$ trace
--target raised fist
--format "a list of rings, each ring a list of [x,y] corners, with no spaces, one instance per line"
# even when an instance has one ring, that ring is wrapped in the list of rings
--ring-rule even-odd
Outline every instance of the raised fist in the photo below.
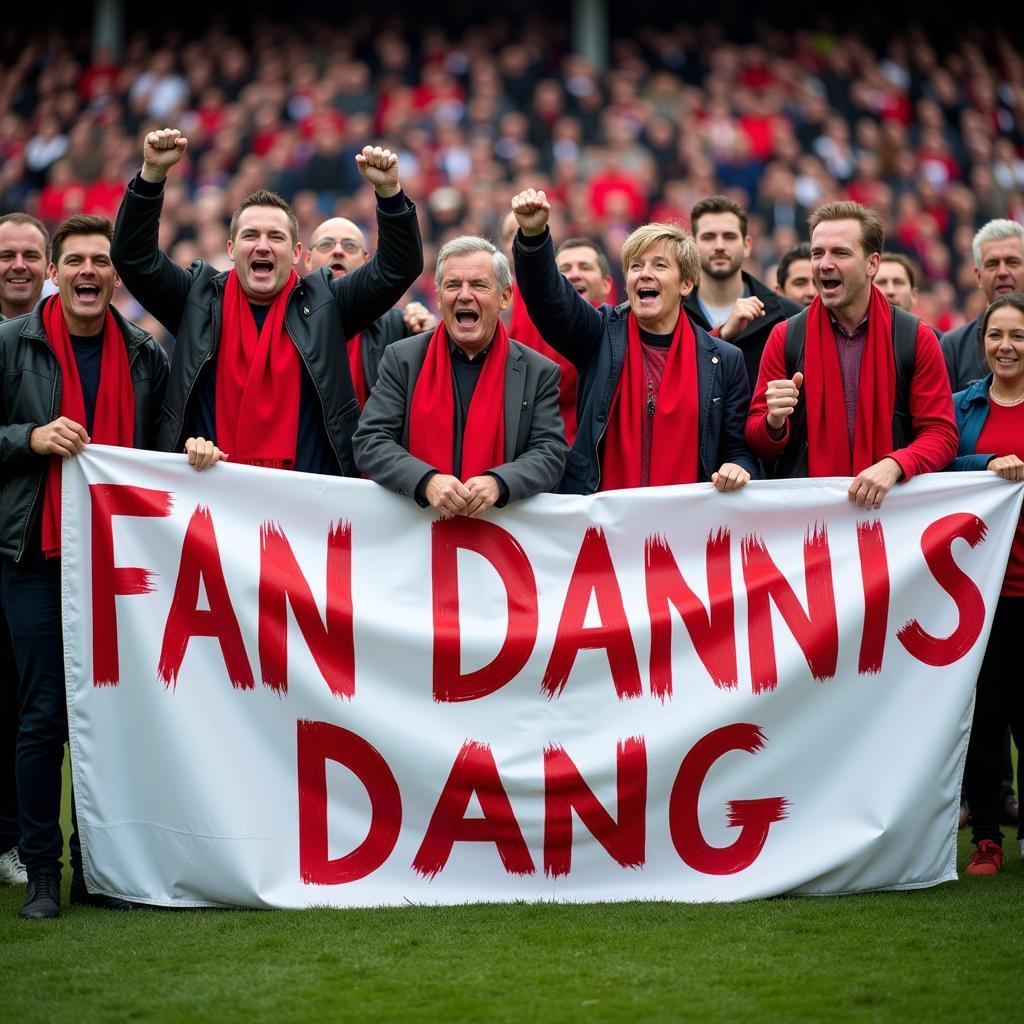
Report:
[[[366,146],[355,158],[359,170],[364,179],[373,186],[378,195],[385,198],[395,195],[400,191],[398,172],[398,156],[387,148]]]
[[[166,128],[148,132],[144,140],[144,162],[141,177],[153,183],[163,181],[169,168],[175,164],[184,156],[188,142],[178,129]]]
[[[526,189],[513,197],[511,205],[517,221],[524,235],[531,236],[542,234],[549,220],[551,208],[544,190]]]

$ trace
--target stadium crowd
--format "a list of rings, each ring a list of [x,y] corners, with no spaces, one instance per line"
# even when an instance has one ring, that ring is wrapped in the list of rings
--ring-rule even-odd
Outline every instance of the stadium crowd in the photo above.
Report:
[[[256,27],[247,41],[213,28],[197,38],[131,39],[123,58],[83,53],[56,34],[17,48],[0,70],[0,263],[0,410],[2,602],[20,678],[20,728],[7,685],[0,798],[0,873],[30,883],[23,917],[55,917],[59,910],[60,765],[67,733],[59,636],[59,462],[92,441],[184,452],[198,471],[225,459],[300,471],[369,477],[445,517],[477,514],[533,494],[706,481],[729,492],[760,476],[850,476],[850,501],[877,510],[892,487],[920,472],[987,468],[1012,481],[1024,478],[1024,105],[1024,60],[1007,38],[964,34],[943,53],[912,31],[877,51],[855,35],[767,32],[755,43],[733,44],[712,26],[644,30],[613,43],[611,69],[602,74],[543,26],[373,31],[369,21],[345,29]],[[982,675],[966,775],[977,850],[967,870],[992,875],[1002,863],[1000,820],[1017,806],[996,784],[1007,723],[1020,741],[1021,687],[1010,667],[1024,586],[1024,538],[1016,538]],[[119,906],[86,890],[74,842],[71,901]]]
[[[891,245],[920,266],[918,313],[942,332],[980,312],[969,244],[975,230],[991,218],[1024,216],[1024,63],[1009,34],[987,35],[966,27],[947,51],[938,51],[920,31],[908,31],[885,45],[849,34],[760,30],[756,43],[731,43],[716,25],[640,29],[633,38],[612,40],[611,69],[600,75],[585,58],[569,54],[557,24],[497,22],[459,32],[397,24],[385,31],[368,19],[340,28],[326,24],[256,25],[249,40],[213,28],[198,38],[134,36],[118,62],[50,33],[6,53],[0,72],[0,211],[27,210],[52,227],[76,211],[112,217],[137,161],[137,140],[143,128],[175,124],[191,139],[188,162],[168,195],[161,227],[163,247],[183,266],[197,256],[223,265],[226,221],[242,196],[258,187],[272,188],[294,204],[302,237],[332,212],[372,231],[372,210],[353,177],[353,155],[369,138],[389,139],[400,155],[409,193],[418,197],[428,268],[439,244],[461,233],[495,237],[510,194],[537,185],[556,199],[556,236],[594,236],[612,254],[638,222],[686,219],[698,198],[727,193],[751,213],[749,270],[771,282],[771,267],[804,235],[807,214],[823,202],[847,197],[879,210]],[[432,301],[429,279],[422,280],[416,295]]]

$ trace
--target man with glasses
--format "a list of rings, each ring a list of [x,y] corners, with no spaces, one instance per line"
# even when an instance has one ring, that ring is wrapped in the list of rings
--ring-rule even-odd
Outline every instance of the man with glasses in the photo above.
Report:
[[[411,301],[403,308],[393,308],[365,329],[348,339],[347,345],[353,385],[361,407],[365,405],[370,390],[377,379],[381,357],[386,347],[396,340],[430,330],[436,326],[437,319],[422,303]],[[362,230],[351,220],[339,217],[327,220],[313,230],[305,259],[307,275],[326,267],[333,278],[340,278],[364,265],[370,258]]]

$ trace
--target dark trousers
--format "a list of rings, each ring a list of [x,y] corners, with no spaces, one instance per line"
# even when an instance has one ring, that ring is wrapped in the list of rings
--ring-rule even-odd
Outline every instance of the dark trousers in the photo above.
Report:
[[[1008,724],[1018,749],[1017,781],[1019,793],[1024,775],[1024,757],[1019,756],[1024,742],[1024,674],[1020,654],[1020,636],[1024,626],[1024,597],[1000,597],[996,608],[991,635],[978,678],[974,715],[966,765],[967,799],[972,814],[973,842],[988,839],[1002,843],[1000,824],[1002,804],[1001,769],[1003,738]],[[1018,838],[1024,837],[1024,820],[1018,824]]]
[[[21,826],[20,855],[30,878],[45,872],[59,872],[63,845],[60,818],[63,752],[68,736],[63,655],[60,589],[60,560],[27,554],[20,564],[4,557],[0,571],[0,594],[10,630],[20,681],[20,724],[18,733],[16,767]],[[72,870],[81,871],[81,854],[76,830],[71,839]]]
[[[0,608],[0,854],[18,845],[20,832],[15,770],[16,744],[19,717],[18,708],[18,678],[6,619]]]

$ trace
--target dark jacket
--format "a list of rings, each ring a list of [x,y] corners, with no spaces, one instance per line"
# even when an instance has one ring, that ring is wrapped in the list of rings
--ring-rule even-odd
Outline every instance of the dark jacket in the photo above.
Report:
[[[350,442],[360,413],[348,365],[345,341],[388,312],[422,272],[422,246],[414,206],[407,201],[406,209],[394,214],[378,208],[379,241],[376,256],[354,272],[335,279],[327,267],[298,280],[288,300],[284,324],[318,393],[326,432],[343,476],[357,476]],[[143,195],[129,187],[120,206],[110,253],[123,282],[140,303],[176,337],[159,438],[161,450],[179,452],[190,431],[189,416],[197,378],[215,354],[219,339],[223,292],[228,272],[220,272],[204,261],[196,259],[186,271],[172,262],[157,246],[162,195]]]
[[[989,412],[989,388],[992,384],[993,376],[991,372],[985,376],[975,380],[966,388],[953,395],[954,412],[960,437],[957,456],[946,469],[952,471],[985,470],[997,453],[977,453],[977,444]]]
[[[510,339],[508,356],[505,367],[504,462],[488,469],[507,489],[507,502],[499,501],[499,505],[553,490],[562,476],[568,449],[558,405],[560,369],[553,361]],[[426,332],[388,346],[381,361],[379,377],[364,409],[354,441],[359,468],[372,480],[398,493],[415,498],[417,486],[427,474],[436,468],[409,453],[409,416],[415,388],[433,332]]]
[[[531,319],[547,342],[579,368],[577,399],[578,430],[558,492],[590,495],[599,489],[601,470],[600,447],[626,354],[628,305],[592,307],[557,269],[550,232],[546,232],[535,248],[525,248],[518,233],[514,245],[516,279]],[[740,350],[694,325],[697,353],[699,421],[697,439],[699,480],[706,481],[725,462],[733,462],[758,477],[757,462],[745,443],[744,428],[751,394]]]
[[[378,378],[381,360],[385,349],[395,341],[411,336],[409,329],[404,320],[404,309],[397,307],[390,310],[363,330],[361,334],[360,354],[364,377],[368,392],[372,389]]]
[[[970,322],[947,332],[940,338],[940,344],[952,391],[955,393],[965,389],[970,382],[983,378],[989,373],[977,338],[978,318]]]
[[[60,415],[61,375],[59,364],[45,333],[41,314],[44,299],[30,314],[0,323],[0,504],[0,554],[20,560],[40,515],[42,487],[49,458],[33,453],[29,444],[32,430],[51,422]],[[127,347],[135,402],[134,447],[156,450],[158,421],[168,376],[167,359],[163,349],[149,334],[126,320],[114,307],[110,308]]]
[[[772,329],[777,323],[799,313],[804,307],[778,294],[747,272],[741,272],[745,287],[749,295],[758,297],[766,307],[764,316],[750,322],[745,330],[730,341],[742,352],[751,392],[755,389],[762,354]],[[703,314],[698,299],[698,289],[694,288],[685,299],[683,304],[692,322],[710,332],[712,327]]]

